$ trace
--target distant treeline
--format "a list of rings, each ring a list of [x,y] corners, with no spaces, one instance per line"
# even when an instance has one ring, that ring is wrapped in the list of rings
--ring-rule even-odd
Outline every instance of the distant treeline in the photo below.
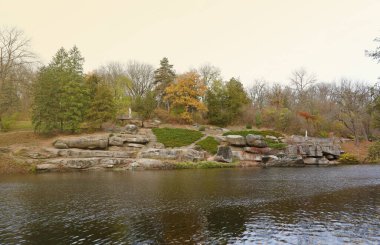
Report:
[[[222,79],[221,70],[209,63],[181,74],[177,73],[167,57],[162,59],[158,68],[134,60],[127,63],[112,62],[87,74],[83,72],[84,59],[76,46],[68,50],[60,48],[47,65],[43,66],[39,63],[38,58],[31,50],[30,43],[22,31],[15,29],[0,29],[0,128],[6,131],[11,120],[18,118],[31,118],[36,132],[44,133],[59,132],[76,132],[84,128],[96,129],[108,122],[114,122],[117,116],[128,114],[128,109],[132,108],[134,115],[145,121],[156,117],[168,123],[195,123],[223,126],[235,124],[259,127],[272,128],[287,133],[304,133],[306,129],[310,135],[326,137],[332,135],[368,139],[376,135],[376,131],[380,126],[380,89],[379,85],[371,86],[367,83],[343,79],[337,83],[319,82],[314,74],[309,73],[302,68],[292,72],[289,85],[271,84],[263,79],[254,81],[247,89],[238,78]],[[368,56],[380,61],[380,48],[374,51],[366,51]]]

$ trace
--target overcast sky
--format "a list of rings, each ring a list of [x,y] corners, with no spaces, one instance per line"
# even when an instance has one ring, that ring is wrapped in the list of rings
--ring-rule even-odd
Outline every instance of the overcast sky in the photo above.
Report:
[[[364,55],[364,49],[374,49],[379,43],[372,42],[376,36],[380,37],[380,0],[158,0],[109,0],[105,1],[89,0],[67,0],[63,1],[45,0],[0,0],[0,25],[22,29],[31,40],[33,49],[40,57],[44,63],[48,63],[56,51],[62,46],[66,48],[77,45],[85,58],[85,70],[90,71],[110,61],[126,62],[132,59],[149,63],[157,67],[161,58],[166,56],[179,73],[208,62],[220,68],[225,79],[235,76],[240,78],[247,87],[256,78],[264,78],[271,82],[287,83],[292,71],[300,67],[304,67],[317,75],[319,81],[332,81],[344,77],[375,82],[380,75],[380,65]]]

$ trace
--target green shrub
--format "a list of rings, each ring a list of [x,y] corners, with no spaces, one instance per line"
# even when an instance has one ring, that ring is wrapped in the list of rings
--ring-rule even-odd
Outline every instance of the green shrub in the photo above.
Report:
[[[157,137],[157,141],[165,145],[165,147],[177,147],[186,146],[191,144],[200,139],[203,135],[201,132],[193,130],[178,128],[153,128],[152,130],[156,137]]]
[[[345,153],[340,156],[339,161],[342,164],[358,164],[359,162],[359,161],[356,156],[350,153]]]
[[[205,131],[206,130],[205,126],[201,126],[197,129],[200,131]]]
[[[4,116],[1,118],[0,125],[0,131],[5,132],[9,131],[14,123],[15,123],[16,118],[16,114],[14,115],[8,116]]]
[[[246,127],[246,129],[252,129],[252,125],[251,124],[247,124]]]
[[[217,149],[219,144],[218,141],[216,141],[214,137],[208,136],[208,137],[196,143],[196,145],[200,146],[202,149],[212,154],[216,154],[217,153]]]
[[[202,161],[200,162],[182,162],[176,163],[174,164],[174,168],[179,169],[201,169],[220,168],[231,168],[236,167],[236,163],[225,163],[210,161]]]
[[[375,163],[380,163],[380,141],[379,141],[370,146],[368,151],[368,155],[367,159],[371,162]]]

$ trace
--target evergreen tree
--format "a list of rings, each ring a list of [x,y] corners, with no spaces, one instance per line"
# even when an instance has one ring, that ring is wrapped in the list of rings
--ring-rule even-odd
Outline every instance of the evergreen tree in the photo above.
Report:
[[[97,86],[96,92],[92,101],[91,102],[86,118],[91,128],[101,128],[102,123],[113,120],[115,118],[116,110],[116,105],[114,100],[113,93],[109,86],[102,84]]]
[[[85,111],[88,100],[88,93],[84,83],[82,68],[84,59],[81,56],[78,49],[74,46],[68,53],[64,48],[59,49],[49,65],[41,69],[37,80],[34,86],[34,97],[32,121],[37,132],[49,133],[57,130],[74,132],[78,131],[80,122],[83,121]]]
[[[172,84],[176,76],[175,72],[173,68],[173,65],[169,64],[168,58],[164,57],[160,62],[160,67],[154,71],[154,83],[156,87],[156,92],[158,96],[160,101],[161,101],[164,96],[166,95],[165,90],[170,84]]]

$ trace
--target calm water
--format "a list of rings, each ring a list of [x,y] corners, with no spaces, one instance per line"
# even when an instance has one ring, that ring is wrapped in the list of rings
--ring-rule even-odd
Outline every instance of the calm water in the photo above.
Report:
[[[111,172],[91,172],[0,177],[0,244],[164,244],[200,243],[205,244],[257,243],[272,244],[334,244],[338,243],[361,244],[380,244],[380,165],[375,166],[350,166],[323,168],[222,169],[204,170]]]

